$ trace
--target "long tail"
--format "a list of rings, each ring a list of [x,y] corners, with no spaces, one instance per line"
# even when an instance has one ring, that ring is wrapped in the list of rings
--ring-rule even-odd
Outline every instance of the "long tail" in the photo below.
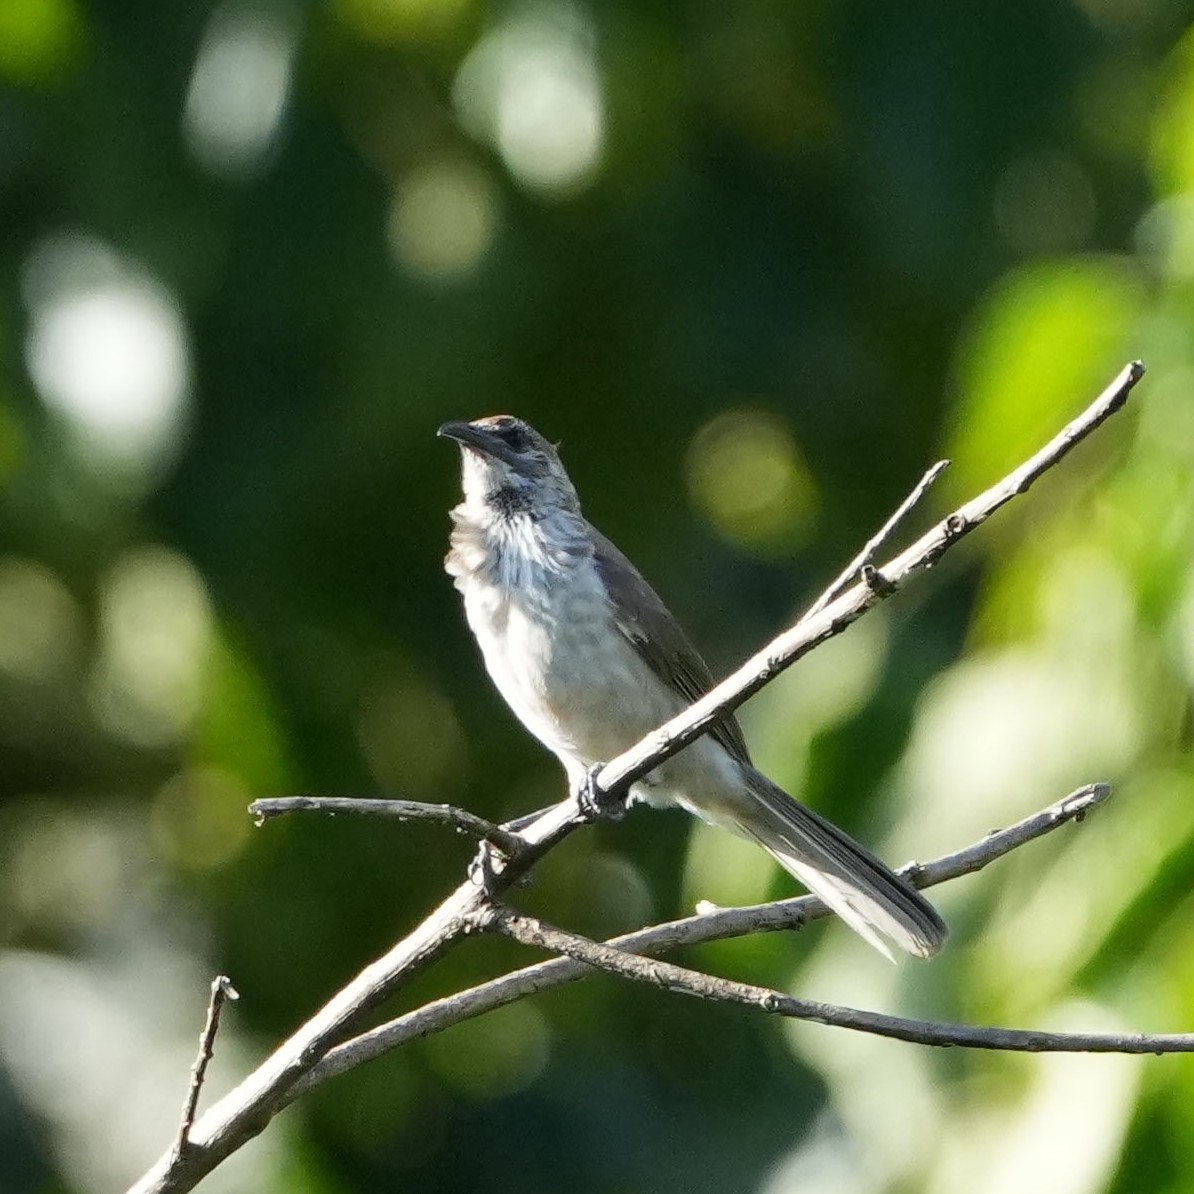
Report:
[[[784,868],[819,897],[857,933],[889,959],[893,957],[883,937],[915,956],[927,958],[940,951],[949,930],[933,907],[913,887],[838,828],[798,802],[752,767],[746,769],[748,787],[754,799],[749,809],[740,808],[735,819],[742,833],[766,849]]]

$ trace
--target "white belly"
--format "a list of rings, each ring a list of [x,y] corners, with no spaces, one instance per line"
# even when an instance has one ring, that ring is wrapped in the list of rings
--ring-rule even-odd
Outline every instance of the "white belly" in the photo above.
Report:
[[[548,599],[531,606],[498,587],[473,582],[465,590],[466,614],[495,685],[527,729],[560,759],[575,785],[593,764],[609,761],[684,708],[685,701],[659,680],[614,623],[596,572],[588,565],[568,575],[535,578],[550,586]],[[632,797],[656,804],[679,803],[706,817],[740,789],[733,762],[720,746],[705,737],[674,757],[632,790]]]

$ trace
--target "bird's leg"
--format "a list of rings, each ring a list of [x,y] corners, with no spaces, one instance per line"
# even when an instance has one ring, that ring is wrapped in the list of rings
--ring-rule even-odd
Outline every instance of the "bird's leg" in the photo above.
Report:
[[[620,820],[626,811],[626,794],[619,792],[610,792],[603,789],[597,782],[597,777],[605,764],[598,763],[587,768],[585,774],[575,786],[573,793],[583,816],[587,821],[606,820]]]

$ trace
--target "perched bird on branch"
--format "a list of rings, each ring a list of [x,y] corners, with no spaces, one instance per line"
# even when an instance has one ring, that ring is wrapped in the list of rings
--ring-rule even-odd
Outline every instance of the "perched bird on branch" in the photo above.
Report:
[[[576,492],[553,446],[526,423],[506,414],[469,422],[446,422],[437,433],[461,445],[464,501],[451,512],[454,525],[446,567],[463,596],[467,619],[495,685],[525,727],[560,759],[574,790],[583,792],[592,768],[613,758],[684,709],[713,685],[708,669],[658,595],[620,551],[584,519]],[[676,805],[759,844],[875,948],[891,958],[885,938],[917,957],[930,957],[943,946],[947,927],[924,897],[845,833],[792,798],[753,767],[738,722],[727,714],[706,733],[631,787],[630,799],[659,806]]]

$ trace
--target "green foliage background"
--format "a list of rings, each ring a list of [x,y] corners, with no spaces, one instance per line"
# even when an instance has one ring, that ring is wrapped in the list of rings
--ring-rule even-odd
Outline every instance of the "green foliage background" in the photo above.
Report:
[[[458,463],[432,436],[439,421],[512,409],[558,440],[591,517],[642,566],[722,673],[771,635],[839,568],[938,454],[956,462],[932,500],[937,512],[991,482],[1068,418],[1131,356],[1150,365],[1133,407],[933,574],[765,690],[743,714],[760,765],[897,861],[955,848],[1097,777],[1118,785],[1110,808],[939,896],[954,937],[939,961],[890,968],[839,926],[697,950],[695,963],[817,997],[973,1022],[1162,1030],[1194,1026],[1194,767],[1190,755],[1194,614],[1194,12],[1176,0],[1018,0],[998,6],[857,3],[402,0],[203,4],[161,0],[0,0],[0,1189],[45,1192],[119,1189],[156,1158],[172,1132],[211,974],[226,971],[244,996],[227,1016],[206,1098],[221,1091],[444,893],[468,858],[464,842],[427,827],[297,818],[253,830],[243,808],[254,795],[309,791],[410,795],[503,816],[551,801],[562,777],[491,692],[441,564]],[[284,1116],[203,1188],[264,1191],[891,1192],[1178,1192],[1194,1182],[1194,1065],[1185,1060],[944,1055],[771,1020],[596,980],[431,1038],[326,1087]],[[727,904],[791,890],[759,853],[677,815],[638,812],[558,850],[520,899],[577,930],[605,934],[712,900]],[[480,941],[456,952],[407,995],[406,1005],[496,972],[523,955]]]

